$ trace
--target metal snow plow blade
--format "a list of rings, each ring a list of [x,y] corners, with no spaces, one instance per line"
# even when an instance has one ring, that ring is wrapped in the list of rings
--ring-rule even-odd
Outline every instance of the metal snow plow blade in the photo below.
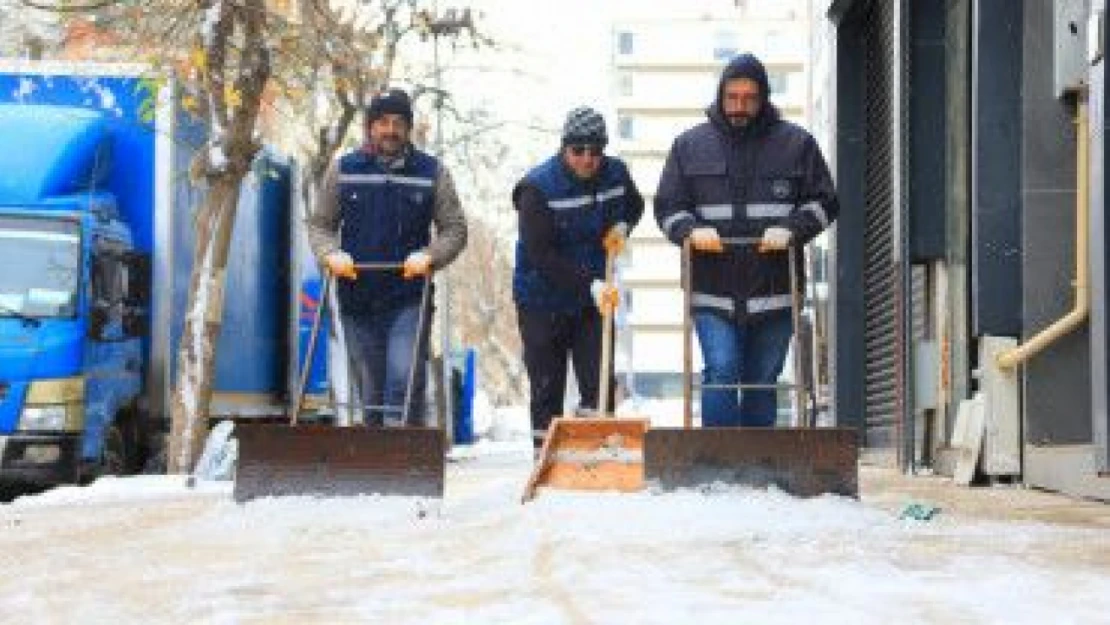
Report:
[[[649,487],[664,489],[708,487],[716,483],[760,488],[774,486],[792,495],[807,497],[827,493],[858,497],[858,430],[846,427],[816,427],[816,410],[806,410],[813,398],[810,392],[810,377],[799,356],[794,358],[794,384],[756,384],[712,385],[733,391],[790,390],[794,397],[793,427],[693,427],[692,405],[694,388],[692,358],[692,250],[688,241],[683,249],[684,333],[683,376],[684,428],[654,428],[648,432],[645,441],[645,481]],[[792,325],[796,329],[801,327],[803,301],[797,264],[800,250],[792,247],[788,252]],[[726,246],[759,246],[759,239],[722,239]],[[792,338],[794,355],[803,353],[799,335],[796,330]],[[703,391],[711,385],[698,384]]]
[[[233,499],[241,503],[259,497],[292,496],[349,496],[369,494],[443,497],[445,476],[446,438],[443,428],[413,426],[393,427],[340,426],[299,423],[310,364],[312,360],[332,279],[327,277],[315,315],[304,364],[288,424],[254,424],[237,427],[238,456]],[[413,353],[403,407],[381,406],[375,408],[401,411],[401,423],[408,423],[419,351],[418,340],[413,346]],[[430,274],[424,281],[420,310],[420,327],[424,327],[428,319]],[[397,271],[401,265],[361,263],[355,269],[366,271]]]
[[[236,427],[239,454],[234,489],[234,500],[242,502],[261,497],[286,496],[349,496],[373,494],[442,497],[444,492],[446,451],[443,433],[437,428],[410,427],[380,428],[315,425],[258,424]]]
[[[851,428],[711,428],[694,429],[674,428],[654,428],[648,431],[644,443],[644,478],[648,487],[667,490],[708,486],[716,483],[760,488],[774,486],[792,495],[806,497],[829,493],[858,498],[858,432]]]
[[[644,439],[650,423],[647,419],[611,418],[595,418],[589,419],[563,417],[552,420],[539,457],[523,494],[522,503],[534,498],[540,486],[568,490],[631,492],[642,490],[644,483]]]

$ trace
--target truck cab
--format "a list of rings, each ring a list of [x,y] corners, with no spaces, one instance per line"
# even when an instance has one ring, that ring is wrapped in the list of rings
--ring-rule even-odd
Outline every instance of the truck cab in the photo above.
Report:
[[[160,469],[168,433],[178,354],[182,337],[196,246],[195,211],[205,200],[207,189],[189,179],[189,166],[207,143],[206,124],[186,111],[175,83],[142,64],[0,59],[0,487],[14,482],[71,483],[101,474]],[[294,192],[294,162],[266,149],[241,185],[220,308],[223,321],[215,347],[217,356],[207,420],[283,419],[297,383],[303,346],[304,303],[312,299],[302,286],[319,277],[302,230],[301,193]],[[319,396],[328,387],[321,360],[309,393]]]
[[[45,151],[0,157],[0,161],[20,159],[24,167],[9,167],[0,179],[0,266],[6,269],[0,273],[0,480],[41,484],[77,481],[100,472],[121,473],[136,469],[141,459],[138,411],[144,365],[143,346],[149,297],[149,264],[146,255],[133,250],[131,230],[120,218],[115,194],[98,188],[107,170],[107,131],[100,114],[56,107],[0,107],[0,133],[13,124],[50,123],[52,130]]]

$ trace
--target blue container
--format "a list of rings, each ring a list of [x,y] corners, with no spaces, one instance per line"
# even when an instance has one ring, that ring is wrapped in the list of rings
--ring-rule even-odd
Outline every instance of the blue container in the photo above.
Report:
[[[290,169],[286,164],[265,154],[255,162],[256,173],[242,185],[226,271],[224,319],[217,349],[215,388],[216,392],[281,395],[286,387],[287,340],[289,311],[288,242]],[[189,284],[188,278],[183,275],[181,285]]]
[[[476,348],[466,348],[463,357],[461,376],[457,371],[452,371],[452,378],[459,381],[454,385],[456,393],[454,428],[453,439],[456,444],[471,444],[475,441],[473,417],[474,399],[476,383]]]

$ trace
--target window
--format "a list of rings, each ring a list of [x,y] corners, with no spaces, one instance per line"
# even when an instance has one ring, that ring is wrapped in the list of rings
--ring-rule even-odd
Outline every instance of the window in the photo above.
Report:
[[[618,134],[621,139],[630,140],[634,138],[634,118],[630,116],[620,116],[618,119]]]
[[[678,372],[636,372],[635,377],[635,395],[651,399],[681,398],[683,393],[683,382],[682,373]]]
[[[786,74],[781,72],[768,72],[768,80],[770,91],[772,95],[780,95],[786,93],[788,81]]]
[[[618,54],[625,55],[629,55],[633,53],[634,49],[634,34],[630,32],[626,32],[622,31],[617,34],[617,42]]]
[[[0,266],[20,268],[0,272],[0,316],[23,315],[38,317],[72,317],[75,313],[81,274],[81,231],[78,222],[63,219],[30,217],[4,216],[0,219]]]
[[[726,61],[730,60],[738,54],[738,38],[736,32],[732,31],[718,31],[714,34],[713,41],[713,60]]]
[[[633,95],[634,86],[632,73],[626,72],[621,72],[618,77],[618,94],[625,97]]]

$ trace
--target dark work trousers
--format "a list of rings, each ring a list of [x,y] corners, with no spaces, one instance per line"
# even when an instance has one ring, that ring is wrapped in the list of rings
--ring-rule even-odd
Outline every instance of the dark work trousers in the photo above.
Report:
[[[519,329],[523,346],[523,358],[529,379],[530,393],[530,411],[534,445],[541,446],[552,418],[562,414],[566,383],[568,356],[573,364],[581,398],[580,407],[596,410],[597,406],[602,330],[601,317],[597,309],[591,306],[576,313],[550,313],[517,309]],[[611,361],[608,408],[612,412],[615,389]]]
[[[347,347],[350,355],[364,408],[364,420],[367,425],[402,425],[425,426],[425,409],[426,369],[430,323],[426,319],[422,329],[420,322],[420,307],[418,303],[370,315],[342,315]],[[405,421],[405,401],[411,374],[412,378],[411,400]],[[410,373],[418,331],[420,343],[414,372]]]

